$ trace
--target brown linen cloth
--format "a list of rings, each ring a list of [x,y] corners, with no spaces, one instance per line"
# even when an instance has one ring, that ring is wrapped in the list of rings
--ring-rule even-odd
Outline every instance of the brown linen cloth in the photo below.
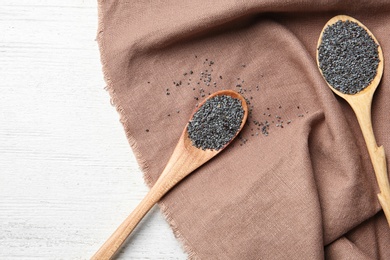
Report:
[[[192,111],[203,96],[221,89],[241,90],[253,108],[249,121],[240,138],[219,155],[187,178],[164,198],[160,205],[175,234],[182,243],[190,258],[203,259],[390,259],[390,231],[376,197],[378,188],[362,135],[353,112],[346,102],[335,96],[326,85],[317,68],[315,58],[317,40],[324,24],[334,15],[343,14],[352,16],[364,23],[374,34],[382,45],[385,58],[384,76],[373,100],[373,124],[378,143],[384,145],[387,155],[390,156],[389,119],[390,80],[386,61],[390,61],[390,1],[313,1],[307,0],[273,1],[195,1],[130,1],[107,0],[99,2],[99,25],[98,40],[104,72],[112,100],[119,112],[129,141],[145,174],[146,181],[150,186],[154,183],[165,166]],[[265,120],[269,122],[268,137],[261,130]]]

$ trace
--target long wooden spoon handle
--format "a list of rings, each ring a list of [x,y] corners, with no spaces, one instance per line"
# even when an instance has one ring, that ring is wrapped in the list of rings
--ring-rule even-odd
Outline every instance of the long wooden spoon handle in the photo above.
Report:
[[[385,152],[383,146],[378,147],[375,138],[372,126],[371,117],[371,103],[367,103],[367,100],[363,95],[362,100],[354,99],[354,102],[348,101],[355,112],[364,137],[373,167],[375,172],[376,178],[380,191],[378,198],[386,217],[387,221],[390,227],[390,188],[389,179],[387,171],[386,160]],[[369,100],[371,99],[369,96]]]
[[[157,202],[161,196],[157,196],[152,188],[145,197],[135,209],[122,223],[110,237],[92,257],[91,259],[96,260],[101,260],[112,259],[112,258],[123,244],[134,229],[141,220],[146,214]]]
[[[150,209],[173,187],[182,179],[202,164],[214,156],[219,151],[204,151],[200,149],[196,149],[192,145],[186,148],[183,140],[181,137],[170,159],[159,178],[145,197],[132,213],[124,221],[111,236],[102,246],[91,259],[96,260],[100,260],[111,259],[123,244],[137,225]],[[193,154],[188,153],[189,149],[193,149]],[[192,159],[197,157],[197,160]]]
[[[373,156],[371,158],[374,168],[376,174],[376,178],[381,192],[377,195],[380,203],[384,212],[389,225],[390,227],[390,186],[387,172],[386,159],[385,152],[383,146],[381,146],[376,148],[373,152]]]

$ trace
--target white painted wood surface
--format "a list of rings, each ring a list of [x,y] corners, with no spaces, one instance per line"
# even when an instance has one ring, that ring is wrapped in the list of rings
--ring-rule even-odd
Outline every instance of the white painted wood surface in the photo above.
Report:
[[[95,40],[97,28],[97,4],[95,0],[53,0],[41,1],[0,0],[0,237],[0,259],[88,259],[131,211],[147,192],[141,173],[126,139],[116,111],[110,104],[108,93],[103,89],[105,85],[102,74],[97,44]],[[187,259],[185,254],[158,209],[154,208],[138,228],[120,255],[118,259]]]

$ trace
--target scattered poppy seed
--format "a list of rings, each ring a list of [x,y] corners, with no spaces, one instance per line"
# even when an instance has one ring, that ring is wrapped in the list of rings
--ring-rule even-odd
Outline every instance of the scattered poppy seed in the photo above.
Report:
[[[352,21],[342,21],[340,20],[326,28],[323,33],[320,46],[318,48],[318,56],[319,66],[326,81],[335,89],[345,94],[356,94],[368,86],[376,76],[379,63],[378,45],[363,27]]]

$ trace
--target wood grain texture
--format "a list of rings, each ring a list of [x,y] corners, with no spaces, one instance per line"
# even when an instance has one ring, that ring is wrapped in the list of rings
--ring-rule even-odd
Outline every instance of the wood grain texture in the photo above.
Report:
[[[244,113],[239,128],[229,142],[224,145],[221,149],[215,150],[198,148],[194,146],[192,140],[190,139],[188,130],[189,122],[185,127],[173,152],[166,166],[153,186],[148,193],[135,209],[122,223],[92,258],[94,260],[101,260],[112,259],[117,252],[138,224],[149,211],[164,195],[178,184],[182,180],[195,170],[200,167],[218,154],[229,145],[242,129],[246,122],[248,115],[248,107],[245,98],[235,91],[229,90],[221,90],[210,95],[198,105],[188,121],[192,121],[194,115],[208,100],[218,96],[228,96],[241,101],[242,107]]]
[[[383,146],[378,147],[373,130],[371,116],[371,110],[372,102],[375,91],[379,84],[382,77],[384,65],[384,56],[379,42],[368,28],[359,21],[350,16],[342,15],[338,15],[329,20],[324,26],[318,41],[317,48],[317,64],[320,71],[322,73],[320,68],[318,50],[322,40],[322,35],[327,27],[334,24],[339,21],[351,21],[357,24],[361,27],[365,29],[378,46],[378,51],[379,61],[376,76],[366,88],[355,94],[345,94],[335,89],[327,82],[328,85],[333,92],[347,101],[352,108],[358,120],[370,157],[373,166],[380,192],[377,196],[380,203],[385,214],[387,221],[390,227],[390,186],[387,169],[385,151]]]
[[[98,49],[95,39],[97,27],[97,3],[93,0],[82,1],[78,0],[22,1],[2,0],[0,7],[0,157],[0,259],[88,259],[146,194],[147,190],[140,171],[126,139],[116,111],[109,103],[109,95],[105,90]],[[153,208],[119,255],[118,259],[187,259],[157,207]]]

